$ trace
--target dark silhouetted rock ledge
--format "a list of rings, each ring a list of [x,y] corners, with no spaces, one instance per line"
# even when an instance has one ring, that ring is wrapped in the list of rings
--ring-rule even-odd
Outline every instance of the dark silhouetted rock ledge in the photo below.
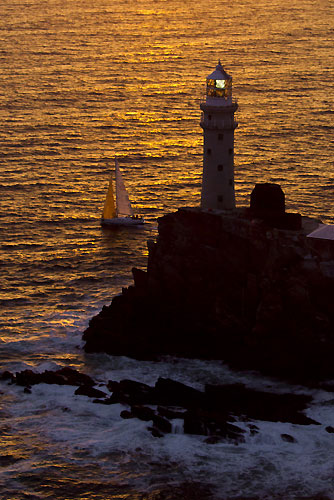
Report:
[[[171,355],[223,360],[238,368],[255,369],[270,375],[305,381],[334,377],[334,260],[333,241],[319,241],[305,236],[317,227],[318,222],[295,214],[286,214],[283,207],[280,212],[258,213],[254,207],[249,209],[238,209],[232,212],[205,211],[195,208],[183,208],[159,219],[159,234],[156,242],[148,241],[149,253],[147,271],[133,269],[134,285],[127,288],[96,316],[90,322],[84,334],[86,352],[106,352],[113,355],[123,355],[141,359],[155,359],[162,355]]]

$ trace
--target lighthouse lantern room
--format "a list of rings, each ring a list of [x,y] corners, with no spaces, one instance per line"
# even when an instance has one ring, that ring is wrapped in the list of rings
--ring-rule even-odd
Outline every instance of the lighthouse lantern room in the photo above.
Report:
[[[234,115],[238,107],[237,103],[232,97],[232,77],[228,75],[219,61],[214,72],[206,78],[206,94],[205,99],[200,106],[202,111],[201,124],[204,135],[202,191],[201,196],[201,208],[206,209],[214,209],[227,210],[235,208],[234,177],[234,131],[237,126]]]

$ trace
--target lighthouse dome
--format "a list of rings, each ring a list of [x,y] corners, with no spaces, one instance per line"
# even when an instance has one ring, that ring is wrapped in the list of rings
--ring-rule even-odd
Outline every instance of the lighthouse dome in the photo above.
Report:
[[[219,59],[218,64],[215,69],[206,79],[206,92],[207,102],[211,101],[212,98],[219,99],[219,104],[217,100],[217,105],[224,105],[232,103],[232,78],[224,69]]]
[[[220,59],[217,66],[215,70],[207,77],[207,80],[231,80],[232,78],[224,69],[222,65],[221,64]]]

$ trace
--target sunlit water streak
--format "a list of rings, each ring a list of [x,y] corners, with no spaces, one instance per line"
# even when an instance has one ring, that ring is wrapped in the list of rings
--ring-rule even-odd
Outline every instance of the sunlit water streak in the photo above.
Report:
[[[232,373],[214,363],[166,361],[159,364],[82,354],[81,334],[90,317],[131,281],[131,266],[146,266],[146,240],[156,235],[156,218],[181,206],[199,204],[202,152],[199,104],[206,76],[220,58],[234,78],[234,93],[239,102],[235,163],[237,203],[246,205],[254,183],[264,181],[279,182],[285,191],[287,208],[334,224],[333,109],[333,6],[326,0],[293,0],[283,6],[281,1],[251,0],[196,2],[170,0],[125,2],[104,0],[63,2],[56,0],[2,1],[0,18],[1,110],[0,250],[1,366],[16,371],[23,367],[54,368],[70,364],[105,382],[110,378],[135,378],[153,384],[158,376],[174,376],[201,388],[204,382],[244,380],[244,375]],[[170,435],[158,442],[151,437],[143,423],[119,419],[120,408],[105,409],[73,394],[73,389],[36,386],[31,395],[23,395],[20,389],[3,384],[1,460],[3,498],[136,498],[136,491],[156,491],[167,483],[197,480],[216,484],[219,498],[243,494],[290,498],[321,492],[333,492],[333,452],[324,429],[297,429],[284,425],[284,431],[297,434],[299,444],[292,448],[279,442],[280,426],[264,425],[260,441],[250,438],[243,448],[226,444],[209,447],[195,437]],[[113,155],[117,154],[137,210],[150,222],[141,230],[101,231],[99,220]],[[332,410],[320,403],[330,395],[319,395],[319,406],[312,410],[324,425],[333,425]]]

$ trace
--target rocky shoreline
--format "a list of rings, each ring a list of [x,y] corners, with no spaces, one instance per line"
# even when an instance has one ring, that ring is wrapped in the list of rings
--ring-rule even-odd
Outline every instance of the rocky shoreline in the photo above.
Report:
[[[332,359],[334,348],[334,258],[333,241],[308,238],[307,234],[317,227],[319,222],[296,214],[286,214],[284,208],[264,210],[259,207],[226,212],[184,208],[159,219],[159,234],[156,242],[148,241],[149,253],[147,271],[133,269],[134,285],[127,288],[96,316],[91,321],[83,336],[86,352],[104,352],[114,355],[124,355],[139,359],[156,359],[162,355],[219,359],[239,368],[257,370],[266,374],[307,383],[326,378],[334,378],[334,366]]]
[[[322,425],[303,414],[312,403],[312,396],[307,394],[279,393],[251,389],[242,384],[207,384],[202,391],[168,378],[159,377],[153,386],[133,380],[110,381],[102,386],[97,384],[90,376],[68,367],[53,371],[35,372],[31,370],[25,370],[14,374],[7,371],[0,374],[0,381],[21,386],[25,394],[31,394],[36,384],[51,384],[77,386],[73,395],[90,397],[95,404],[111,405],[120,404],[124,409],[119,413],[123,419],[135,418],[148,422],[147,430],[156,438],[160,438],[169,433],[181,433],[204,436],[206,444],[214,444],[222,441],[237,445],[245,442],[245,438],[259,433],[259,428],[253,421],[287,422],[297,425]],[[287,434],[281,434],[282,441],[293,443],[297,442],[294,436]],[[334,433],[334,427],[328,426],[324,429],[329,433]]]
[[[275,391],[270,389],[258,390],[239,383],[227,384],[208,384],[199,390],[173,379],[159,377],[151,386],[135,380],[111,380],[97,383],[93,378],[70,367],[65,367],[54,371],[48,370],[41,373],[28,369],[15,373],[7,371],[0,374],[0,381],[4,384],[15,385],[22,389],[25,398],[35,397],[34,386],[41,384],[73,386],[73,396],[80,398],[89,398],[90,404],[116,405],[122,419],[139,419],[147,424],[147,432],[155,439],[159,440],[170,433],[194,435],[202,442],[211,447],[221,444],[236,447],[243,447],[249,440],[263,439],[262,422],[290,423],[288,432],[282,429],[277,437],[293,453],[296,446],[300,446],[300,439],[297,431],[300,426],[316,427],[320,436],[334,433],[334,427],[321,423],[310,418],[304,413],[314,402],[313,391],[301,390],[290,392]],[[138,498],[145,500],[201,500],[205,498],[227,500],[260,500],[261,496],[247,496],[220,497],[210,484],[191,482],[185,482],[180,484],[165,484],[156,492],[138,494]],[[9,454],[1,457],[1,466],[13,465],[21,459]],[[303,496],[303,500],[331,500],[328,496],[320,494],[313,496]],[[334,393],[334,385],[325,387],[318,386],[330,392]],[[60,409],[64,412],[71,411],[66,405]],[[328,399],[327,404],[333,406],[333,399]]]

